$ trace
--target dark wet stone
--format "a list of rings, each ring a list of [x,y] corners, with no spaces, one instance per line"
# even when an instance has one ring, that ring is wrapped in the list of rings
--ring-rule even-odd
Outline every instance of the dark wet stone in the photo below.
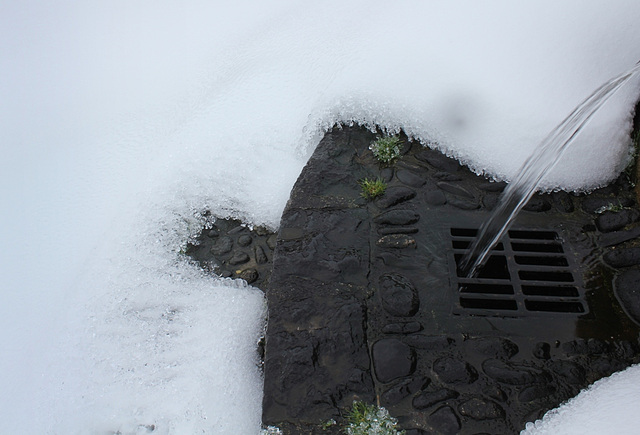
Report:
[[[459,197],[447,197],[447,203],[459,209],[464,210],[474,210],[479,208],[479,202],[476,200],[466,199]]]
[[[455,344],[455,339],[445,336],[410,335],[403,340],[408,344],[415,348],[433,351],[445,349]]]
[[[388,182],[390,182],[393,177],[394,172],[393,168],[387,167],[388,168],[383,168],[380,172],[380,177],[383,181]]]
[[[458,433],[461,428],[459,419],[451,407],[447,406],[443,406],[427,417],[427,423],[442,434],[445,435],[453,435]]]
[[[460,166],[457,161],[449,158],[443,154],[438,151],[428,149],[423,151],[416,153],[415,157],[419,160],[428,163],[437,169],[442,170],[448,172],[455,172],[459,170]]]
[[[597,211],[609,207],[628,207],[633,205],[634,201],[629,198],[606,198],[591,196],[593,197],[587,197],[582,199],[581,204],[583,210],[588,213],[593,214]]]
[[[379,199],[374,202],[378,207],[383,209],[391,207],[400,203],[411,199],[416,196],[416,192],[410,188],[404,187],[391,187],[386,190],[384,195]]]
[[[250,284],[256,281],[259,275],[257,271],[255,269],[249,268],[251,269],[246,269],[241,271],[238,275],[239,278],[243,279],[249,284]]]
[[[478,375],[475,369],[470,365],[464,361],[449,357],[445,357],[437,360],[433,363],[433,370],[444,383],[451,384],[468,384],[472,383],[477,379]]]
[[[245,231],[248,231],[248,228],[244,226],[240,225],[239,225],[234,228],[228,231],[228,234],[233,235],[241,233]]]
[[[550,343],[540,342],[535,345],[533,352],[534,357],[545,360],[550,358]]]
[[[267,263],[268,259],[262,247],[258,245],[254,248],[255,257],[257,265],[258,264],[263,264]]]
[[[418,228],[414,227],[402,227],[394,226],[392,227],[382,227],[378,229],[378,233],[382,235],[395,234],[414,234],[418,232]]]
[[[640,324],[640,270],[634,269],[623,271],[616,279],[614,289],[616,297],[626,312],[635,322]]]
[[[385,325],[382,329],[382,332],[386,334],[409,334],[417,332],[423,328],[419,322],[403,322],[401,323],[394,323]]]
[[[482,420],[502,418],[505,416],[505,412],[502,407],[494,402],[478,398],[473,398],[462,403],[458,407],[459,414],[478,420]]]
[[[595,355],[604,353],[608,351],[609,347],[607,343],[601,340],[597,339],[587,339],[587,345],[588,351],[590,355]]]
[[[574,210],[574,206],[572,198],[567,192],[561,191],[562,192],[557,192],[552,195],[552,200],[554,205],[559,212],[566,213],[572,213]]]
[[[430,191],[425,194],[425,200],[428,204],[433,205],[442,205],[446,204],[447,200],[446,197],[442,191],[438,190],[432,190],[434,191]]]
[[[551,205],[548,200],[540,196],[533,196],[529,201],[523,208],[524,210],[534,212],[542,212],[547,211],[551,209]]]
[[[431,433],[418,428],[413,428],[409,429],[406,429],[404,433],[406,434],[404,435],[430,435]]]
[[[583,339],[576,339],[578,340],[573,340],[562,344],[561,349],[568,355],[587,355],[589,352],[588,343]]]
[[[472,193],[463,187],[457,184],[450,183],[450,182],[441,181],[437,183],[437,187],[446,192],[459,196],[471,199],[475,198],[474,197],[473,193]]]
[[[591,370],[596,373],[600,377],[609,376],[614,373],[624,369],[629,365],[615,358],[604,357],[600,357],[592,361],[590,365]]]
[[[384,384],[396,379],[407,376],[413,373],[415,369],[416,359],[415,352],[407,345],[396,339],[391,338],[378,340],[372,347],[372,354],[374,369],[377,379]]]
[[[430,383],[430,379],[426,378],[417,378],[415,379],[407,379],[402,381],[398,384],[386,391],[381,396],[381,401],[383,406],[393,405],[399,402],[405,398],[427,387]]]
[[[617,268],[627,267],[640,264],[640,247],[634,247],[632,248],[619,248],[611,250],[603,255],[603,259],[605,263],[612,267]]]
[[[247,254],[243,252],[238,252],[234,254],[232,258],[227,261],[231,265],[238,265],[243,264],[248,262],[250,258],[249,258],[248,254]]]
[[[379,281],[382,304],[383,308],[390,314],[394,316],[405,317],[412,316],[416,314],[419,308],[419,300],[417,291],[410,281],[404,277],[396,274],[382,275]]]
[[[604,232],[609,232],[619,230],[623,228],[627,225],[636,221],[640,218],[640,211],[633,209],[625,209],[617,212],[609,211],[604,212],[596,218],[595,223],[599,231]]]
[[[411,171],[404,169],[398,169],[396,173],[396,177],[397,177],[399,181],[406,185],[413,187],[420,187],[425,184],[426,180],[424,177],[417,174]]]
[[[251,236],[247,235],[242,235],[238,237],[237,241],[238,245],[242,246],[243,247],[249,246],[252,242],[252,240]]]
[[[224,278],[228,278],[232,276],[233,274],[233,273],[227,270],[223,270],[221,271],[220,271],[219,275]]]
[[[482,388],[482,393],[486,396],[495,400],[504,402],[508,398],[504,392],[500,387],[495,384],[490,384]]]
[[[628,359],[632,358],[636,356],[638,352],[637,346],[630,342],[625,340],[615,343],[613,351],[613,355],[619,358],[624,359]]]
[[[550,369],[555,373],[565,382],[570,384],[581,385],[586,381],[586,373],[584,368],[575,362],[562,360],[551,361]]]
[[[483,371],[490,377],[500,382],[511,385],[524,385],[534,383],[537,379],[537,375],[528,369],[515,367],[500,360],[491,359],[485,361],[482,365]]]
[[[540,384],[528,386],[523,388],[518,395],[518,399],[522,402],[526,403],[549,396],[555,392],[555,387],[550,384]]]
[[[275,234],[268,237],[266,242],[268,247],[272,250],[274,250],[276,246],[277,240],[277,235]]]
[[[375,223],[379,224],[394,225],[407,225],[415,223],[420,219],[420,215],[416,212],[412,210],[391,210],[377,216],[373,219]]]
[[[210,252],[214,255],[220,256],[230,252],[233,246],[233,240],[227,236],[219,237],[214,245],[211,247]]]
[[[600,235],[599,242],[600,246],[605,247],[614,246],[621,243],[640,237],[640,227],[636,227],[629,230],[618,231],[602,234]]]
[[[214,228],[210,229],[208,233],[207,232],[208,237],[213,238],[218,237],[220,234],[220,230],[216,227],[212,227]]]
[[[442,181],[461,181],[463,178],[459,175],[454,173],[442,172],[436,172],[433,176],[433,178]]]
[[[413,399],[412,403],[413,407],[420,410],[428,408],[434,405],[444,401],[458,397],[459,394],[455,391],[447,389],[442,389],[435,391],[424,391],[420,393]]]
[[[502,192],[506,186],[507,184],[504,182],[498,182],[487,181],[483,182],[479,182],[477,187],[482,190],[489,192]]]
[[[382,248],[401,249],[412,248],[416,249],[416,243],[415,239],[407,235],[403,234],[390,234],[382,237],[376,241],[376,245]]]
[[[473,352],[477,353],[489,358],[508,359],[517,354],[519,350],[517,345],[511,341],[505,338],[493,337],[488,337],[486,338],[478,338],[469,340],[465,342],[466,347]]]

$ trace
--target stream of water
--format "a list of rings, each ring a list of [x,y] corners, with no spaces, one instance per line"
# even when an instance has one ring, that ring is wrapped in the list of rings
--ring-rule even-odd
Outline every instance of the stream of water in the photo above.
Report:
[[[518,213],[527,203],[536,191],[543,177],[554,168],[573,141],[591,118],[607,100],[631,78],[640,71],[640,62],[631,69],[611,79],[602,85],[576,107],[558,126],[554,128],[538,146],[533,153],[524,163],[518,172],[518,176],[509,184],[503,193],[494,211],[481,227],[475,240],[461,261],[460,270],[469,277],[474,276],[482,266],[490,251],[510,227]]]

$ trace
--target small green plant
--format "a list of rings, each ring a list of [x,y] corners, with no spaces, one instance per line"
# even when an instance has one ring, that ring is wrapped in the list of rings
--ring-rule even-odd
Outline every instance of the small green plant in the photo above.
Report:
[[[391,417],[385,408],[367,404],[360,401],[354,401],[351,409],[347,415],[347,421],[348,425],[345,430],[346,435],[369,435],[373,434],[386,435],[401,435],[406,432],[396,430],[397,423],[397,419]]]
[[[387,136],[383,137],[378,137],[375,141],[370,144],[369,148],[380,162],[387,163],[391,163],[400,156],[400,148],[401,142],[398,136]]]
[[[337,423],[335,419],[331,419],[326,421],[321,424],[321,429],[323,430],[327,430],[336,425],[337,425]]]
[[[379,178],[375,179],[376,180],[365,178],[361,180],[360,179],[359,184],[362,190],[361,195],[366,199],[373,199],[378,197],[384,194],[386,190],[387,185],[385,181]]]

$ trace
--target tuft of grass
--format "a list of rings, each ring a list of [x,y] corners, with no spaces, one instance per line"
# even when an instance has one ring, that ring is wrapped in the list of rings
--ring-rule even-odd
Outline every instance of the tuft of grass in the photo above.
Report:
[[[378,137],[375,141],[370,144],[369,148],[373,153],[377,160],[384,163],[391,163],[400,156],[400,148],[401,142],[398,136],[386,136],[384,137]]]
[[[386,190],[387,184],[385,181],[379,178],[375,179],[364,178],[358,182],[362,190],[361,195],[366,199],[374,199],[384,194]]]
[[[345,430],[346,435],[369,435],[373,434],[386,435],[401,435],[406,432],[396,430],[397,423],[397,419],[391,417],[385,408],[367,404],[360,401],[354,401],[351,409],[348,413],[346,417],[348,425]]]

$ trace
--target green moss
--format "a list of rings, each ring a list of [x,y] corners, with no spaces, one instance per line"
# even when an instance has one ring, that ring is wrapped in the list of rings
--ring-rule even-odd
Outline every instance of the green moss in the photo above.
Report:
[[[374,199],[384,194],[386,190],[387,184],[386,182],[379,178],[374,180],[372,179],[366,178],[359,181],[359,184],[362,190],[361,195],[362,196],[367,199]]]
[[[373,434],[386,435],[401,435],[405,432],[396,430],[397,420],[389,415],[388,411],[384,408],[358,401],[354,401],[351,409],[346,416],[348,426],[346,427],[345,432],[348,435],[369,435]]]
[[[370,144],[369,148],[380,162],[385,163],[391,163],[400,156],[400,148],[401,142],[398,136],[387,136],[383,137],[378,137],[377,140]]]

